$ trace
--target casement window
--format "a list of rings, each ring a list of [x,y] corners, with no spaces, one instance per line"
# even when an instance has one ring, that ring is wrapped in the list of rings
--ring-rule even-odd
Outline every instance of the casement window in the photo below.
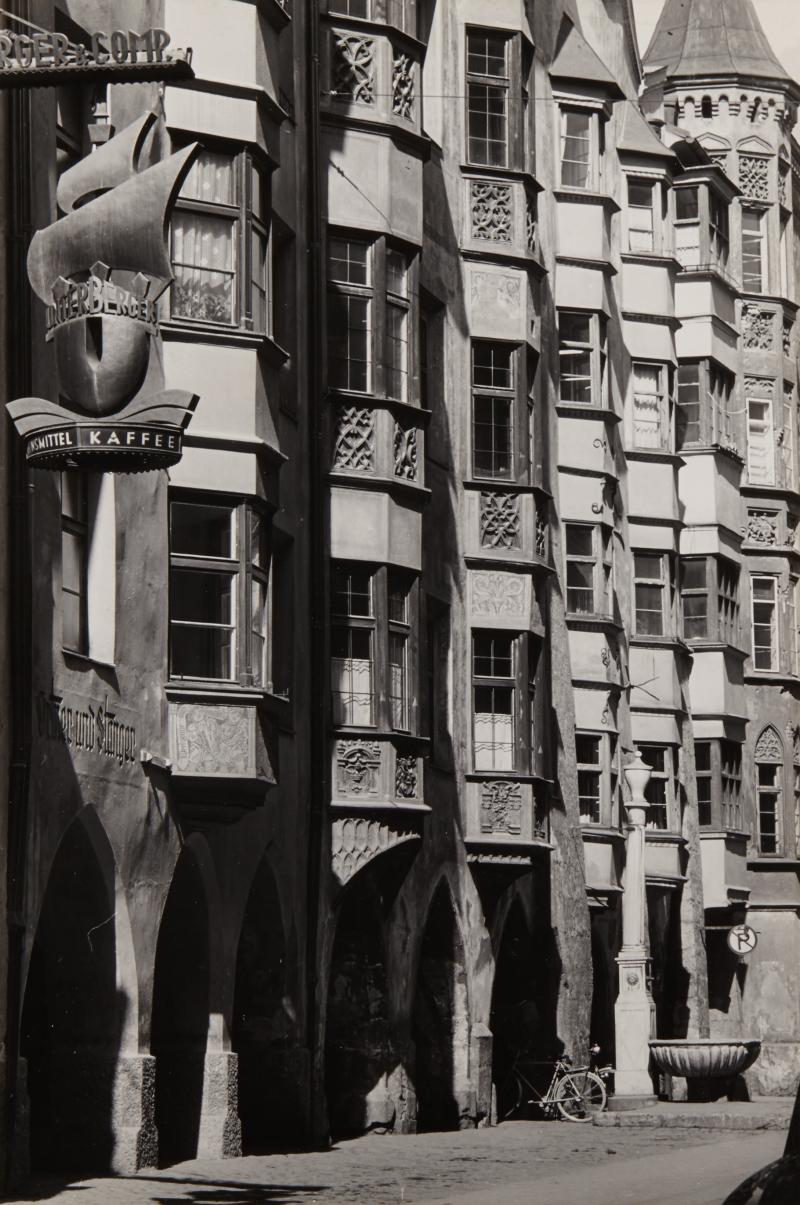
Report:
[[[611,529],[598,525],[565,523],[566,590],[566,612],[575,615],[611,615],[612,593]]]
[[[760,854],[771,855],[780,855],[783,851],[783,825],[782,821],[783,801],[783,769],[782,752],[776,742],[763,742],[772,745],[759,755],[760,739],[756,747],[755,773],[756,777],[756,798],[758,818],[758,850]]]
[[[779,646],[777,592],[777,577],[752,575],[751,579],[752,601],[752,636],[753,666],[755,670],[777,672],[779,668]]]
[[[729,257],[729,212],[727,203],[712,190],[709,194],[709,234],[711,262],[723,271],[727,270]]]
[[[217,495],[174,495],[170,502],[170,673],[173,678],[210,679],[261,687],[267,684],[266,652],[267,648],[269,560],[266,516],[253,503],[229,500]]]
[[[695,187],[680,187],[675,190],[675,234],[676,256],[683,268],[698,267],[701,261],[700,216],[699,187]]]
[[[749,398],[747,400],[747,461],[748,481],[752,484],[775,485],[775,442],[773,424],[773,402],[771,398]]]
[[[372,4],[372,0],[329,0],[328,12],[348,16],[367,19],[371,18],[372,14],[371,10]]]
[[[511,479],[515,474],[515,350],[511,345],[493,342],[474,341],[471,348],[473,461],[474,477],[485,478]]]
[[[596,313],[577,311],[560,310],[558,314],[559,328],[559,354],[560,398],[562,402],[591,406],[602,406],[605,399],[606,359],[605,324],[603,317]]]
[[[246,329],[261,334],[270,333],[268,234],[269,216],[267,178],[248,150],[237,154],[203,148],[189,172],[174,208],[171,227],[172,260],[175,278],[171,293],[171,315],[173,319]]]
[[[741,253],[742,257],[742,290],[747,293],[763,293],[765,285],[766,255],[765,250],[764,214],[761,210],[743,206],[741,211],[742,231]]]
[[[627,214],[628,236],[628,250],[635,253],[653,253],[657,248],[657,233],[658,208],[660,197],[660,184],[650,179],[627,177],[627,191],[628,207]]]
[[[518,634],[502,631],[474,630],[472,636],[473,763],[475,771],[504,771],[531,772],[537,740],[534,730],[534,688],[537,647],[531,634]]]
[[[690,447],[718,445],[734,449],[736,444],[732,413],[733,375],[710,361],[684,361],[679,364],[677,376],[676,444],[677,451]]]
[[[645,790],[645,798],[650,806],[647,813],[647,827],[653,829],[677,831],[679,827],[679,818],[677,814],[676,767],[677,751],[674,746],[662,744],[646,744],[636,743],[642,760],[651,768],[651,778]]]
[[[780,444],[783,475],[782,483],[785,488],[797,491],[797,462],[795,410],[793,400],[793,390],[791,386],[785,386],[783,401],[783,424],[779,442]]]
[[[673,581],[672,558],[665,553],[647,552],[634,552],[634,565],[635,633],[640,636],[663,636],[671,634],[671,625]]]
[[[480,165],[506,167],[509,161],[509,98],[511,83],[510,51],[511,39],[502,33],[484,30],[467,30],[467,155],[469,162]]]
[[[799,577],[791,576],[786,596],[786,626],[788,649],[788,673],[795,676],[800,675],[800,632],[798,632],[798,618],[800,614],[800,581]]]
[[[375,727],[409,732],[415,723],[416,652],[411,640],[417,623],[417,584],[415,575],[393,568],[343,561],[333,563],[331,577],[331,681],[334,724],[340,726]]]
[[[65,650],[84,655],[88,654],[88,569],[89,547],[89,486],[87,474],[81,471],[70,471],[61,473],[61,565],[62,571],[61,594],[62,645]]]
[[[594,191],[600,188],[600,130],[598,113],[588,109],[562,105],[560,111],[560,137],[561,183],[563,187]]]
[[[698,803],[698,820],[701,827],[741,831],[742,769],[742,746],[738,742],[723,740],[695,741],[695,754]]]
[[[632,369],[633,408],[633,447],[639,449],[669,449],[671,444],[671,421],[669,401],[669,370],[667,365],[641,362],[633,362]]]
[[[683,635],[686,640],[713,640],[735,646],[739,643],[739,566],[724,558],[698,557],[681,559],[681,594],[683,625]],[[716,598],[716,612],[711,603]]]
[[[582,825],[598,824],[609,826],[615,823],[618,791],[618,760],[616,735],[584,732],[575,732],[580,821]]]
[[[412,350],[411,337],[418,318],[413,262],[405,252],[380,238],[370,242],[330,231],[327,242],[328,320],[328,381],[331,389],[346,392],[374,392],[399,401],[418,402],[410,387]]]

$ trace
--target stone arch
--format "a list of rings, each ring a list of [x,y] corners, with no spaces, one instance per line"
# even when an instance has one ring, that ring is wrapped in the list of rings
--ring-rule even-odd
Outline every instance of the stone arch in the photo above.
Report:
[[[417,1130],[455,1130],[473,1111],[469,1089],[469,1056],[470,1028],[467,977],[464,946],[451,893],[445,879],[441,879],[433,894],[419,948],[412,1019],[412,1030],[415,1049],[415,1085],[417,1101]]]
[[[135,1032],[135,1003],[118,984],[118,933],[128,941],[127,913],[112,848],[95,813],[76,818],[66,830],[53,859],[36,928],[26,983],[21,1020],[21,1053],[27,1062],[30,1115],[31,1161],[33,1168],[88,1172],[110,1170],[114,1164],[116,1141],[113,1110],[116,1073],[125,1030],[130,1031],[130,1012]]]
[[[156,1060],[155,1118],[159,1136],[159,1156],[162,1164],[194,1157],[198,1152],[209,1019],[209,912],[202,878],[194,853],[185,845],[177,861],[161,919],[156,950],[151,1031],[151,1051]]]
[[[767,725],[762,730],[756,742],[755,749],[755,758],[757,762],[783,763],[783,742],[776,728],[772,725]]]
[[[325,1084],[331,1133],[334,1138],[350,1137],[369,1131],[394,1129],[398,1102],[389,1077],[397,1064],[391,1021],[381,903],[372,872],[363,872],[341,893],[328,981],[325,1040]]]
[[[501,930],[497,951],[492,996],[490,1027],[493,1036],[492,1053],[492,1077],[498,1092],[498,1115],[503,1116],[512,1102],[504,1098],[509,1070],[516,1054],[523,1051],[526,1058],[536,1059],[545,1058],[550,1052],[553,1036],[543,1003],[541,975],[537,976],[537,962],[541,967],[541,958],[537,959],[536,945],[531,924],[519,898],[513,898]]]
[[[295,1017],[286,993],[287,952],[279,889],[274,872],[266,857],[261,857],[253,876],[240,929],[237,953],[231,1031],[232,1046],[238,1057],[239,1105],[244,1153],[254,1153],[285,1145],[298,1130],[297,1076],[292,1076],[291,1053],[296,1044]]]

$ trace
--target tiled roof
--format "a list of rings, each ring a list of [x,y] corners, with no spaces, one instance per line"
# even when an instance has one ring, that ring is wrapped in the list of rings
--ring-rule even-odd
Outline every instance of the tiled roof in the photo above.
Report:
[[[762,28],[751,0],[667,0],[644,58],[647,67],[666,67],[668,77],[691,77],[741,75],[786,82],[792,78],[776,57]]]

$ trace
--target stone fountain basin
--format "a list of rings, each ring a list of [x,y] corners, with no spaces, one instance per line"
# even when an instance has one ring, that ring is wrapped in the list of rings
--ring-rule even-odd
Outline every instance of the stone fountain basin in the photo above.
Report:
[[[684,1077],[688,1079],[724,1079],[736,1076],[751,1066],[757,1060],[761,1047],[761,1040],[753,1039],[732,1040],[696,1039],[658,1040],[649,1041],[651,1053],[659,1070],[677,1077]]]

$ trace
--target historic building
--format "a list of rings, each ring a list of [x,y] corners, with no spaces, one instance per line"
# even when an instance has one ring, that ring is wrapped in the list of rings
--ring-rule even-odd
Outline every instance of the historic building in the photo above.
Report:
[[[761,1037],[753,1088],[790,1094],[800,1071],[798,488],[795,262],[798,149],[792,135],[800,93],[768,47],[749,0],[668,4],[642,64],[630,0],[123,0],[27,0],[1,46],[19,62],[35,32],[132,62],[130,30],[166,29],[174,46],[192,47],[193,79],[93,84],[56,76],[50,87],[0,92],[7,177],[0,198],[6,228],[3,400],[63,394],[44,308],[30,290],[24,261],[31,236],[118,185],[123,176],[187,155],[167,227],[173,284],[159,301],[159,367],[166,389],[200,395],[176,464],[140,473],[28,467],[10,426],[0,450],[9,499],[10,651],[8,758],[10,764],[6,1076],[14,1168],[123,1169],[375,1131],[466,1128],[496,1121],[504,1074],[515,1051],[585,1053],[591,1036],[614,1058],[626,844],[625,769],[637,750],[650,768],[645,859],[651,1003],[657,1035]],[[745,964],[728,952],[725,930],[748,918],[760,942]],[[82,354],[113,375],[113,358],[90,317]],[[725,56],[711,25],[730,30]]]

